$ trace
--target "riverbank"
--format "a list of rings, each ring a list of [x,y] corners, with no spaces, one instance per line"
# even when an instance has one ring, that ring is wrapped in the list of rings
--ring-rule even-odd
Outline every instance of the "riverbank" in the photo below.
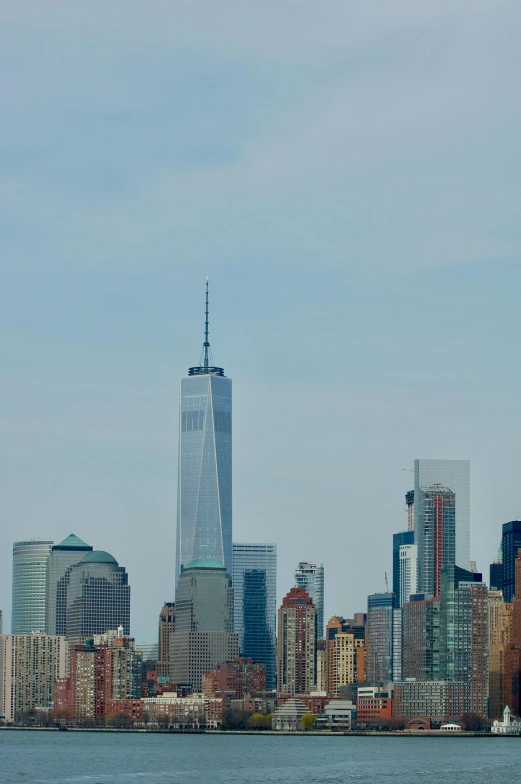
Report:
[[[290,732],[267,730],[227,730],[185,729],[133,728],[87,727],[45,727],[23,726],[0,726],[0,730],[13,731],[60,732],[103,733],[145,734],[196,735],[245,736],[292,737],[296,736],[319,737],[384,737],[403,738],[418,737],[451,738],[470,738],[474,737],[487,738],[521,738],[521,735],[513,735],[493,734],[489,732],[478,732],[472,731],[450,732],[438,730],[394,730],[390,731],[360,730],[346,731],[346,732],[323,730],[315,730]]]

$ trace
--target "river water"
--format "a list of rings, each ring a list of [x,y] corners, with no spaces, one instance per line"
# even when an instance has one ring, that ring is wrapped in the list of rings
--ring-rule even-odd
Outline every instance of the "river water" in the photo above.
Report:
[[[38,784],[173,784],[180,782],[219,784],[335,784],[343,782],[365,784],[500,784],[519,781],[521,774],[521,738],[352,737],[204,735],[22,731],[2,730],[0,734],[0,782]]]

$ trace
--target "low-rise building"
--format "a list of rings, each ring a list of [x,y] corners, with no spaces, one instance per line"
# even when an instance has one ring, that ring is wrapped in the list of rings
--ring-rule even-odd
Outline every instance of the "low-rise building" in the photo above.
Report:
[[[521,719],[512,718],[508,705],[504,709],[502,722],[497,719],[492,724],[491,732],[495,734],[521,734]]]
[[[467,684],[463,682],[451,681],[407,681],[394,683],[394,694],[393,717],[398,718],[437,718],[441,721],[460,718],[466,711]]]
[[[286,700],[272,715],[272,730],[291,732],[302,730],[302,726],[301,721],[302,717],[305,713],[309,713],[307,706],[299,699],[293,697]]]
[[[325,719],[325,726],[330,730],[335,730],[350,731],[356,717],[356,706],[352,701],[335,699],[329,702],[325,707],[324,715]]]
[[[175,691],[151,698],[146,698],[142,700],[143,715],[147,715],[148,723],[162,728],[185,729],[215,729],[222,724],[223,702],[221,698],[212,698],[202,694],[193,694],[187,697],[181,697]]]

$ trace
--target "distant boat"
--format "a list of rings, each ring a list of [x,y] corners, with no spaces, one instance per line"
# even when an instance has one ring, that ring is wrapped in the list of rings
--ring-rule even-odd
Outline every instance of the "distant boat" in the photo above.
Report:
[[[69,728],[66,726],[59,726],[58,729],[60,731],[68,731]]]

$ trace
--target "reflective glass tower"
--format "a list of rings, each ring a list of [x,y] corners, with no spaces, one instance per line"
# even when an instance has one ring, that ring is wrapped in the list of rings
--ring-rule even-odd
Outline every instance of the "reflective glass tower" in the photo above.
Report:
[[[93,548],[75,535],[71,534],[59,544],[53,546],[48,560],[46,590],[46,633],[52,635],[56,634],[61,635],[65,634],[66,622],[66,598],[69,567],[79,562],[87,552],[92,552]]]
[[[11,626],[13,634],[29,634],[34,631],[45,632],[46,612],[46,584],[48,563],[53,541],[33,539],[33,540],[14,542],[13,547],[12,606],[12,617]]]
[[[455,563],[462,568],[470,569],[470,460],[416,459],[414,463],[414,475],[415,479],[414,496],[414,510],[415,524],[423,516],[424,512],[419,495],[420,489],[437,484],[441,484],[455,492]],[[414,540],[418,545],[418,556],[421,562],[421,547],[419,537]]]
[[[189,369],[188,376],[181,379],[179,435],[178,496],[176,546],[176,585],[183,567],[193,560],[214,559],[224,564],[228,573],[232,573],[233,564],[232,553],[232,386],[231,379],[225,377],[223,369],[212,364],[208,334],[208,279],[206,285],[206,316],[202,363]]]
[[[240,651],[242,656],[252,658],[254,662],[264,663],[266,668],[266,689],[274,689],[276,680],[276,580],[277,558],[276,544],[234,543],[233,548],[234,625],[234,630],[239,633]]]

